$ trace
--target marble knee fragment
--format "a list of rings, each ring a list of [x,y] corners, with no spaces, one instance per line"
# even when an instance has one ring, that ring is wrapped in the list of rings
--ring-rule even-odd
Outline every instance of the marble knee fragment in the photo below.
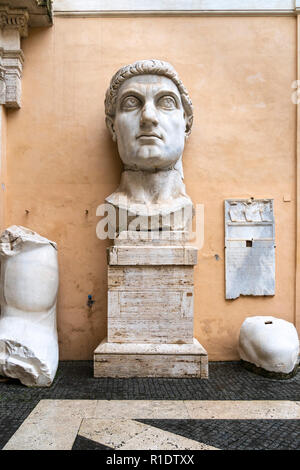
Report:
[[[297,331],[293,324],[287,321],[270,316],[257,316],[247,318],[242,325],[239,337],[239,344],[238,348],[241,359],[247,363],[252,365],[265,371],[280,374],[291,374],[295,369],[299,361],[299,341]]]
[[[56,374],[58,363],[58,344],[56,320],[56,302],[59,282],[57,252],[55,243],[26,228],[19,226],[11,226],[4,231],[0,238],[1,280],[0,355],[0,375],[19,379],[26,386],[50,386]]]

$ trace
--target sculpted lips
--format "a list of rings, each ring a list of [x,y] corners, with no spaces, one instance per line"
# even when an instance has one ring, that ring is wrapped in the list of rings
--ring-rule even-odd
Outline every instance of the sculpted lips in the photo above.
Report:
[[[155,138],[162,139],[162,136],[154,132],[146,133],[148,132],[143,132],[139,134],[138,133],[137,139],[144,138]]]

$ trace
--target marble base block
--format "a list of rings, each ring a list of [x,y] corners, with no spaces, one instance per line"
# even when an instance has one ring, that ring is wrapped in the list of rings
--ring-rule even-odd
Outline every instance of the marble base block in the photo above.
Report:
[[[193,343],[193,266],[147,266],[108,266],[108,341],[116,343]]]
[[[138,377],[161,377],[184,378],[194,377],[201,378],[208,378],[208,361],[207,352],[195,338],[192,344],[147,344],[111,343],[105,340],[101,343],[94,352],[94,377],[117,377],[121,378]]]
[[[187,243],[185,232],[173,232],[165,234],[162,232],[122,232],[114,242],[114,246],[108,248],[108,327],[107,339],[98,346],[94,353],[94,377],[208,377],[207,353],[193,336],[193,309],[194,287],[193,272],[197,259],[197,249]]]

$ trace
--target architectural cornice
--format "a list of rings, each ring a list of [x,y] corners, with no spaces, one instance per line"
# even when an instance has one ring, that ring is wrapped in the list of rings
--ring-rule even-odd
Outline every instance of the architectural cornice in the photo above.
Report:
[[[240,15],[245,16],[259,16],[263,15],[278,16],[294,16],[300,13],[300,0],[129,0],[54,0],[53,4],[54,16],[79,16],[83,17],[88,16],[92,17],[101,16],[209,16],[214,16],[227,15],[236,16]]]

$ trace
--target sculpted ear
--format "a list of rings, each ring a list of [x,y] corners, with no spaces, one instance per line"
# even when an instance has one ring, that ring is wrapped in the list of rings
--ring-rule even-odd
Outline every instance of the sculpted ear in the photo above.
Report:
[[[118,141],[117,140],[117,139],[114,127],[114,123],[113,119],[109,116],[106,116],[105,123],[106,121],[106,125],[111,135],[114,142]]]
[[[185,138],[187,139],[191,133],[192,126],[193,122],[193,108],[191,103],[184,94],[181,97],[184,110],[184,116],[186,125],[185,132]]]
[[[186,139],[188,138],[191,132],[192,125],[193,121],[193,116],[189,115],[191,116],[185,116],[186,125],[185,134]]]

